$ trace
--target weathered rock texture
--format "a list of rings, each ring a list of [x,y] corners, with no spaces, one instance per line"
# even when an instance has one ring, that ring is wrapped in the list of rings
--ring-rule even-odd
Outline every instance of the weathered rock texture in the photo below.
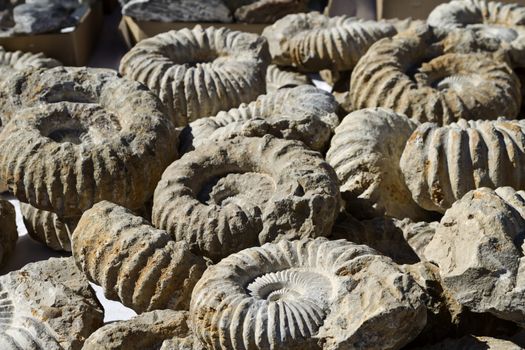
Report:
[[[367,21],[344,16],[336,17],[328,17],[316,12],[311,12],[304,14],[294,14],[286,16],[264,30],[263,35],[268,41],[273,63],[285,66],[293,66],[302,71],[309,72],[317,72],[324,69],[329,69],[333,71],[340,71],[351,70],[372,44],[381,38],[397,34],[394,26],[385,22]]]
[[[71,252],[71,243],[70,238],[78,222],[79,218],[68,218],[70,219],[59,218],[55,213],[38,209],[26,203],[20,203],[20,206],[23,217],[24,224],[28,231],[28,234],[34,239],[44,244],[50,248],[59,251]]]
[[[236,21],[250,23],[273,23],[283,17],[290,14],[305,12],[309,12],[308,0],[260,0],[241,7],[236,10],[234,14]]]
[[[130,0],[122,8],[123,15],[132,17],[139,21],[186,22],[232,22],[232,17],[230,11],[221,0],[208,0],[204,1],[200,0]]]
[[[186,152],[207,143],[228,139],[238,136],[263,136],[268,133],[280,138],[303,141],[309,148],[320,151],[326,149],[335,128],[339,122],[337,114],[338,104],[330,94],[315,87],[307,85],[288,89],[282,89],[266,95],[259,96],[257,100],[226,112],[219,112],[215,117],[203,118],[193,122],[181,132],[181,152]]]
[[[438,42],[431,31],[425,30],[405,32],[394,37],[382,39],[373,45],[355,67],[351,79],[350,98],[353,108],[380,107],[390,108],[420,122],[431,121],[443,125],[456,121],[460,118],[469,119],[495,119],[501,115],[512,119],[516,117],[520,107],[521,99],[519,79],[504,61],[498,60],[487,53],[457,53],[451,48],[448,53],[443,42]]]
[[[463,120],[441,127],[431,123],[426,123],[418,127],[406,144],[400,163],[404,178],[415,200],[422,208],[443,213],[457,200],[473,189],[483,187],[495,188],[503,186],[509,186],[519,189],[525,188],[525,178],[522,173],[525,162],[525,122],[499,119],[495,121],[467,121]]]
[[[283,241],[245,250],[230,256],[207,270],[193,291],[190,313],[194,333],[208,349],[370,349],[399,349],[415,337],[426,323],[426,311],[423,301],[423,292],[410,276],[403,273],[395,263],[371,249],[342,240],[331,241],[321,238],[313,240]]]
[[[467,350],[522,350],[522,347],[508,340],[501,339],[483,336],[465,336],[458,339],[447,339],[434,345],[427,345],[423,347],[414,349],[415,350]]]
[[[46,261],[28,264],[22,269],[0,277],[0,343],[3,350],[80,350],[86,338],[103,324],[103,311],[83,274],[77,269],[72,258],[52,258]]]
[[[107,299],[118,300],[138,313],[158,309],[188,309],[189,300],[193,287],[206,268],[206,262],[203,258],[193,255],[185,242],[175,242],[169,234],[164,231],[156,229],[141,217],[136,216],[126,209],[109,202],[103,201],[84,213],[73,234],[73,255],[79,268],[84,272],[89,280],[102,286]]]
[[[0,199],[0,268],[4,265],[12,254],[15,249],[16,243],[18,239],[18,235],[16,223],[16,215],[14,207],[7,201]]]
[[[177,241],[187,241],[194,251],[216,260],[245,248],[277,240],[324,236],[329,235],[340,208],[340,197],[336,175],[333,170],[322,158],[319,153],[307,149],[299,142],[278,139],[267,134],[262,138],[239,138],[203,146],[185,155],[166,170],[155,192],[152,216],[154,225],[171,233]]]
[[[144,84],[159,96],[166,106],[176,126],[185,126],[190,122],[202,117],[212,116],[222,110],[226,110],[254,100],[265,91],[265,78],[267,66],[270,60],[266,40],[256,35],[222,28],[218,29],[212,27],[205,29],[197,25],[195,28],[167,32],[142,41],[123,57],[119,69],[121,74]]]
[[[271,64],[268,67],[266,75],[266,87],[267,93],[272,93],[280,89],[304,85],[312,85],[312,82],[308,76],[290,69],[288,69]]]
[[[425,256],[439,265],[441,276],[446,287],[457,301],[475,312],[489,312],[500,318],[518,323],[522,326],[525,324],[525,309],[523,305],[523,290],[524,286],[523,267],[522,237],[525,220],[520,213],[525,213],[525,192],[516,192],[510,188],[500,188],[495,191],[487,188],[481,188],[468,193],[447,211],[435,233],[434,237],[425,250]]]
[[[13,19],[16,24],[13,29],[16,33],[31,34],[38,34],[56,31],[62,28],[66,22],[69,16],[69,11],[63,7],[49,3],[23,3],[13,8]]]
[[[107,199],[130,208],[139,208],[151,197],[153,190],[166,166],[176,158],[177,135],[172,124],[166,117],[161,102],[139,83],[117,77],[114,72],[99,69],[58,67],[53,69],[22,72],[5,84],[0,95],[2,99],[0,110],[8,120],[18,113],[16,120],[6,126],[0,137],[0,182],[4,182],[18,199],[40,209],[54,212],[60,217],[72,217],[79,216],[96,202]]]
[[[408,219],[400,220],[394,220],[394,224],[403,234],[404,239],[421,260],[426,260],[424,253],[425,248],[430,242],[434,236],[436,230],[439,225],[438,221],[427,222],[423,221],[418,222],[414,222]]]
[[[326,158],[336,171],[341,184],[341,192],[345,199],[348,210],[359,217],[364,217],[384,214],[402,219],[408,217],[418,220],[426,218],[427,214],[415,203],[408,188],[404,182],[399,163],[406,141],[418,125],[405,116],[381,108],[357,110],[346,116],[341,123],[335,130]]]

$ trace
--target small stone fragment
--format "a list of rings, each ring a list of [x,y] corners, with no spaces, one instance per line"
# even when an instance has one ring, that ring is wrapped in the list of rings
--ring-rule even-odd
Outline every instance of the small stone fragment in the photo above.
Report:
[[[18,238],[18,233],[16,223],[16,217],[15,208],[8,201],[0,199],[0,267],[4,266],[7,261],[13,253],[15,249]]]
[[[309,12],[308,0],[260,0],[238,8],[234,14],[236,21],[248,23],[273,23],[286,15],[305,12]]]

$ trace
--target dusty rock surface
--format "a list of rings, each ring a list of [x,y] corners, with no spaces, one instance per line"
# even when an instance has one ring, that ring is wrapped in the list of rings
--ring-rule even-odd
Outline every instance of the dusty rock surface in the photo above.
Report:
[[[181,22],[223,22],[227,23],[232,21],[232,15],[230,11],[221,0],[208,0],[204,1],[198,0],[129,0],[123,6],[122,11],[123,15],[129,16],[141,21]]]
[[[309,12],[308,0],[260,0],[250,4],[237,8],[234,14],[236,21],[248,23],[268,23],[273,24],[274,22],[287,15],[296,13]]]

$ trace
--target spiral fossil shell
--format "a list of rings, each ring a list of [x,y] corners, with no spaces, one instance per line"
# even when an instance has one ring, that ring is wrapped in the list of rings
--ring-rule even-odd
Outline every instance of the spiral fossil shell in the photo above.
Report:
[[[513,121],[499,119],[495,121],[461,121],[440,128],[436,124],[428,123],[423,124],[416,129],[406,144],[400,163],[405,181],[411,192],[414,199],[422,208],[443,213],[456,201],[472,189],[483,187],[495,188],[503,186],[509,186],[520,189],[525,187],[525,178],[522,173],[525,162],[525,123],[521,121]]]
[[[288,87],[292,87],[304,85],[312,85],[312,82],[308,76],[298,72],[288,69],[283,68],[273,64],[268,66],[266,77],[266,89],[267,93],[272,93],[280,89]]]
[[[521,104],[520,83],[517,77],[506,63],[495,59],[485,53],[465,53],[445,52],[444,45],[436,41],[429,29],[421,31],[406,33],[383,39],[374,44],[357,64],[351,78],[350,100],[354,108],[381,107],[388,108],[421,122],[431,121],[443,125],[462,119],[495,119],[501,115],[511,119],[516,117]]]
[[[18,109],[18,115],[7,125],[0,137],[0,180],[4,181],[17,198],[37,208],[53,212],[60,217],[78,217],[95,203],[106,199],[133,209],[141,207],[152,195],[154,188],[166,166],[176,158],[177,134],[171,122],[166,119],[161,102],[150,92],[138,83],[119,78],[112,71],[86,68],[58,68],[21,73],[9,82],[9,87],[3,91],[4,103],[0,110],[8,115]]]
[[[18,51],[6,51],[4,48],[0,46],[0,71],[3,81],[10,73],[30,68],[51,68],[63,65],[60,62],[54,59],[45,57],[42,53],[34,54],[34,53]]]
[[[381,38],[396,34],[395,27],[385,22],[367,21],[344,16],[336,17],[328,17],[316,12],[289,15],[277,21],[263,30],[263,36],[267,38],[273,62],[279,65],[288,66],[293,66],[302,71],[309,72],[317,72],[324,69],[339,71],[351,70],[357,62],[373,43]]]
[[[423,293],[411,278],[403,273],[390,259],[380,255],[370,248],[342,240],[330,241],[324,238],[282,241],[244,250],[230,256],[208,269],[195,287],[190,308],[191,323],[195,334],[208,349],[337,349],[378,348],[387,349],[400,348],[414,338],[426,322],[426,312],[422,300]]]
[[[214,117],[200,119],[192,123],[181,132],[181,151],[186,152],[211,141],[215,141],[227,139],[237,136],[263,136],[268,133],[280,138],[303,141],[310,148],[321,151],[325,149],[333,132],[339,121],[337,114],[338,105],[332,95],[315,87],[307,85],[288,89],[282,89],[266,95],[259,96],[257,100],[226,112],[220,112]]]
[[[3,266],[12,254],[15,249],[16,244],[18,237],[16,222],[16,215],[14,207],[7,201],[0,199],[0,267]]]
[[[280,239],[293,239],[305,237],[315,237],[329,234],[340,207],[340,197],[336,175],[333,170],[322,158],[319,153],[307,149],[299,142],[283,140],[267,135],[261,138],[238,138],[204,146],[184,155],[181,159],[173,163],[165,172],[155,191],[152,217],[154,225],[171,233],[177,241],[187,241],[193,249],[215,261],[232,253],[248,247]]]
[[[72,236],[73,255],[79,267],[91,281],[100,285],[108,299],[116,300],[140,313],[156,309],[186,309],[189,305],[189,298],[194,285],[206,267],[205,260],[192,254],[185,242],[175,242],[168,233],[154,228],[142,218],[134,215],[126,209],[109,202],[104,201],[96,204],[82,216]]]
[[[176,126],[184,126],[199,118],[215,115],[219,111],[229,109],[254,100],[265,91],[265,76],[269,58],[267,43],[257,35],[222,28],[218,29],[212,27],[205,29],[197,25],[195,28],[167,32],[142,41],[123,57],[119,70],[121,74],[146,85],[159,96],[166,106]]]

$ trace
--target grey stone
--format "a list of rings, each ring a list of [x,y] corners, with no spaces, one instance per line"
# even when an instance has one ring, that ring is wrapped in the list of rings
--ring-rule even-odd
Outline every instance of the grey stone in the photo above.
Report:
[[[234,14],[236,21],[248,23],[272,23],[289,14],[308,12],[309,10],[308,6],[309,0],[260,0],[255,2],[238,8]]]
[[[16,24],[14,29],[16,33],[33,34],[52,32],[61,28],[63,23],[67,20],[69,13],[64,7],[49,3],[28,4],[27,3],[16,6],[13,10],[13,17]]]
[[[204,1],[198,0],[130,0],[125,3],[122,9],[123,15],[132,17],[139,21],[186,22],[232,22],[232,16],[230,11],[221,0],[208,0]]]

